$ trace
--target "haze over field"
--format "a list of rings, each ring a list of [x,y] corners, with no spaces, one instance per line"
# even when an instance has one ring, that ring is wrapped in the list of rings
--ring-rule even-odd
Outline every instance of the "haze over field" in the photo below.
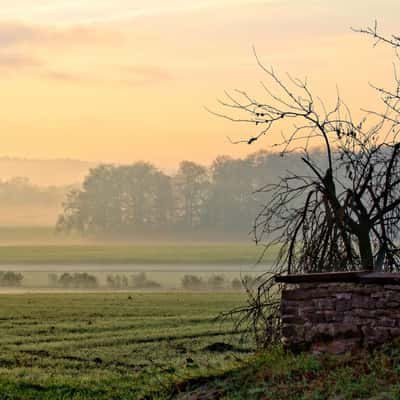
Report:
[[[262,75],[255,62],[251,49],[253,43],[267,65],[272,64],[279,70],[309,77],[313,88],[324,98],[333,99],[338,84],[345,99],[358,107],[371,105],[375,97],[367,83],[372,75],[382,84],[392,79],[392,69],[385,56],[391,50],[380,47],[372,51],[370,42],[350,31],[351,26],[365,26],[377,18],[388,32],[395,30],[400,3],[394,0],[376,1],[357,0],[353,1],[256,0],[160,1],[119,0],[111,2],[102,0],[80,1],[21,0],[16,2],[4,0],[0,10],[0,64],[2,155],[43,159],[56,158],[71,158],[94,162],[132,162],[140,159],[153,162],[161,168],[175,168],[182,158],[207,164],[219,154],[244,155],[250,151],[246,145],[234,146],[226,139],[227,135],[237,138],[251,135],[251,131],[211,116],[204,111],[203,105],[213,106],[215,97],[232,87],[255,89]],[[267,146],[267,140],[252,146],[251,152]]]

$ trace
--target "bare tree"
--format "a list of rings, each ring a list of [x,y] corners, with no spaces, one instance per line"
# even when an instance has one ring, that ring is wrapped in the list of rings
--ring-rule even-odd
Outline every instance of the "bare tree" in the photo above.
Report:
[[[265,186],[259,191],[271,193],[272,199],[261,211],[255,221],[254,238],[257,243],[266,241],[266,247],[279,246],[279,254],[276,265],[276,271],[289,273],[358,270],[377,270],[394,271],[399,269],[400,185],[400,145],[398,141],[400,86],[396,78],[397,87],[393,92],[380,88],[375,88],[382,96],[384,111],[370,111],[358,122],[353,121],[350,110],[343,102],[338,93],[336,104],[328,111],[319,98],[313,95],[306,80],[295,79],[288,74],[284,80],[271,68],[266,68],[254,53],[260,67],[265,73],[270,82],[262,84],[268,99],[258,100],[240,89],[226,95],[226,100],[220,102],[223,106],[232,110],[233,114],[213,113],[232,121],[249,123],[259,127],[258,134],[245,140],[249,145],[279,127],[287,132],[279,143],[273,143],[281,152],[282,157],[288,152],[296,151],[309,170],[308,174],[289,173],[276,183]],[[325,162],[313,159],[310,147],[320,145],[324,148]],[[393,40],[394,45],[398,47],[400,43]],[[376,37],[375,30],[370,34]]]
[[[264,244],[266,250],[272,247],[279,248],[278,256],[272,270],[267,273],[256,291],[251,294],[248,305],[233,312],[240,313],[256,332],[262,330],[265,340],[274,340],[279,323],[276,293],[280,288],[273,287],[273,274],[361,270],[400,271],[399,230],[400,226],[400,143],[398,139],[400,118],[400,82],[395,72],[395,86],[393,90],[378,87],[374,87],[382,100],[382,110],[365,111],[364,116],[358,121],[354,121],[350,111],[337,92],[336,103],[329,110],[320,99],[312,93],[307,81],[294,78],[288,74],[283,78],[272,69],[265,66],[253,51],[258,64],[266,76],[267,82],[261,82],[267,98],[260,100],[241,90],[225,93],[225,99],[218,102],[225,108],[223,112],[210,111],[227,120],[254,125],[257,133],[253,136],[239,141],[250,144],[280,128],[283,132],[280,141],[272,143],[283,157],[289,152],[296,152],[306,166],[308,173],[289,172],[275,183],[266,185],[258,192],[267,193],[273,198],[263,208],[255,220],[253,232],[255,241]],[[376,27],[358,30],[381,42],[400,49],[400,36],[385,37],[379,34]],[[310,148],[318,146],[324,149],[324,161],[314,158]]]

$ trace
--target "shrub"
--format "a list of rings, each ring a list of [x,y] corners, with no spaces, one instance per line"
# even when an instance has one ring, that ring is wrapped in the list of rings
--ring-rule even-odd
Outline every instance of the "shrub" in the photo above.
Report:
[[[201,277],[199,277],[195,275],[185,275],[182,279],[182,286],[184,289],[191,290],[199,290],[204,288],[204,283]]]
[[[51,287],[57,287],[58,285],[58,278],[57,274],[53,273],[49,273],[51,274],[48,274],[48,285]]]
[[[67,273],[63,273],[59,279],[58,280],[58,285],[56,286],[60,286],[64,288],[72,288],[73,286],[73,278],[71,274]]]
[[[9,271],[6,272],[0,271],[0,286],[5,287],[17,287],[21,286],[21,282],[23,279],[23,275],[20,273],[13,272]]]
[[[207,283],[209,288],[213,290],[221,290],[223,289],[225,284],[225,280],[224,276],[220,275],[214,275],[209,278]]]
[[[112,289],[126,289],[129,287],[128,278],[124,275],[108,275],[107,278],[107,286]]]
[[[136,289],[153,289],[160,288],[161,286],[158,282],[151,280],[149,280],[144,272],[143,272],[136,274],[131,277],[132,287]]]
[[[90,289],[94,289],[98,287],[98,282],[96,276],[85,273],[76,273],[72,275],[69,273],[63,273],[58,280],[58,286],[65,288],[73,288]]]
[[[234,278],[232,281],[231,286],[233,290],[242,290],[244,287],[242,281],[238,278]]]
[[[242,283],[245,288],[250,289],[254,288],[257,284],[257,278],[250,275],[244,275],[242,279]]]
[[[76,287],[81,288],[86,288],[93,289],[98,287],[98,283],[97,279],[94,275],[90,275],[86,273],[77,273],[79,274],[74,274],[74,280],[76,283]]]

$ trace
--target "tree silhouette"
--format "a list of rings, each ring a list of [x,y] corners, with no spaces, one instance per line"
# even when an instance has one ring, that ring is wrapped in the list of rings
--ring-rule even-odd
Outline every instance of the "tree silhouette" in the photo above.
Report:
[[[329,110],[320,99],[312,93],[307,81],[294,78],[288,75],[283,79],[271,68],[265,67],[254,51],[258,66],[266,73],[267,83],[262,83],[267,99],[257,99],[241,89],[226,94],[226,99],[220,102],[225,111],[212,113],[222,118],[255,126],[257,133],[249,138],[236,141],[250,144],[278,129],[283,131],[280,141],[272,143],[284,159],[289,154],[297,154],[306,169],[305,173],[296,169],[280,178],[277,183],[267,184],[258,191],[269,195],[269,199],[255,220],[253,231],[256,243],[265,243],[265,248],[275,247],[279,249],[275,264],[260,279],[258,287],[254,290],[248,287],[248,305],[226,313],[230,317],[234,314],[239,316],[237,323],[252,328],[259,343],[264,345],[280,339],[280,300],[278,294],[284,286],[275,282],[275,274],[361,270],[394,272],[400,270],[400,253],[399,240],[400,218],[400,143],[398,139],[400,124],[400,80],[395,72],[395,86],[392,90],[374,86],[383,103],[380,110],[367,111],[359,121],[354,121],[350,110],[338,95],[334,105]],[[400,36],[387,37],[380,35],[376,26],[356,31],[372,36],[376,44],[381,43],[392,46],[396,50],[400,48]],[[311,149],[316,146],[323,152],[317,156]]]
[[[303,175],[296,171],[289,173],[277,182],[265,186],[259,191],[270,194],[270,200],[256,218],[254,226],[254,238],[257,243],[266,240],[266,247],[279,246],[279,251],[275,271],[292,273],[357,270],[374,270],[399,271],[400,185],[400,166],[399,119],[400,81],[396,79],[397,86],[394,91],[375,88],[382,95],[383,111],[369,111],[360,121],[354,122],[350,111],[338,94],[335,105],[329,109],[312,93],[306,80],[292,78],[289,74],[284,80],[271,68],[266,68],[254,52],[259,66],[265,73],[269,83],[262,83],[267,99],[258,100],[244,91],[237,90],[232,93],[226,93],[227,99],[219,102],[226,108],[231,109],[231,113],[213,113],[229,120],[251,124],[259,128],[257,134],[241,141],[250,144],[278,129],[283,129],[282,140],[272,144],[279,150],[282,157],[291,152],[296,152],[308,171]],[[311,146],[321,146],[324,157],[316,159],[310,151]],[[385,42],[400,48],[400,40],[394,36],[391,40]],[[373,29],[363,31],[383,41]]]

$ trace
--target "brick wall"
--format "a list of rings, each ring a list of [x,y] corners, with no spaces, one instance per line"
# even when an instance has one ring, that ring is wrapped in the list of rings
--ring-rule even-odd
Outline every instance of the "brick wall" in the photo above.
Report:
[[[282,318],[282,333],[284,345],[294,350],[312,349],[314,351],[341,353],[360,347],[369,347],[389,341],[394,338],[400,336],[400,285],[391,285],[356,283],[302,283],[283,291],[281,308]]]

